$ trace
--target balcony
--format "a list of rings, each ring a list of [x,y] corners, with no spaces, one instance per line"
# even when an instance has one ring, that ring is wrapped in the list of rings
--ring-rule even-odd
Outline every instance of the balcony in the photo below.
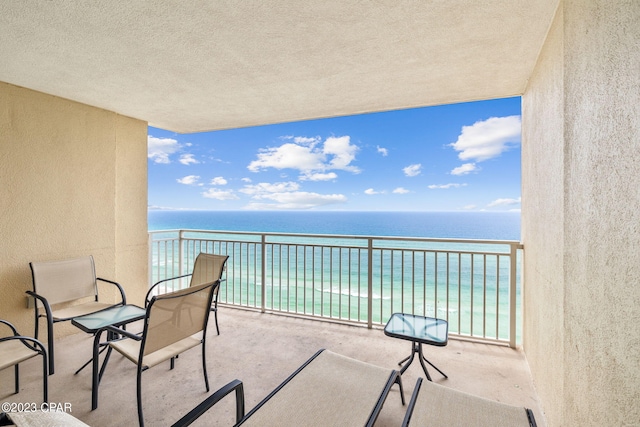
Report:
[[[410,343],[385,336],[381,330],[391,313],[401,311],[448,319],[451,339],[445,348],[424,346],[429,359],[450,376],[446,380],[431,368],[432,377],[438,383],[494,400],[533,408],[539,425],[545,425],[524,354],[517,348],[519,317],[521,244],[513,241],[452,240],[386,237],[342,236],[176,230],[149,233],[151,282],[189,272],[197,253],[205,251],[230,255],[220,293],[220,337],[210,327],[207,345],[208,370],[212,391],[236,377],[244,382],[247,410],[256,404],[320,347],[391,369],[410,352]],[[135,366],[114,353],[100,387],[99,408],[91,412],[91,376],[89,368],[74,376],[74,371],[90,358],[92,338],[82,333],[59,339],[56,374],[50,377],[50,402],[70,404],[74,416],[95,427],[135,423]],[[173,372],[162,365],[142,374],[145,418],[148,425],[170,425],[207,396],[202,379],[199,350],[182,354]],[[5,386],[0,391],[3,402],[40,402],[41,394],[38,359],[23,363],[21,393],[12,396],[12,388]],[[235,422],[232,396],[205,414],[199,424],[211,426],[230,426]],[[394,388],[376,425],[399,426],[405,411]],[[425,376],[416,362],[403,375],[406,397],[410,396],[418,376]],[[12,384],[12,369],[0,373],[2,384]],[[176,286],[189,286],[186,281]]]
[[[307,318],[274,315],[257,311],[221,306],[219,314],[221,335],[216,335],[214,327],[208,330],[207,363],[212,391],[236,377],[244,382],[247,409],[255,405],[319,348],[326,348],[364,361],[391,368],[410,352],[410,343],[385,336],[380,328],[315,321]],[[545,426],[524,354],[519,350],[503,346],[470,342],[466,340],[451,339],[446,347],[424,346],[427,357],[450,377],[446,380],[431,368],[432,379],[441,384],[488,398],[533,409],[539,426]],[[114,352],[100,386],[99,407],[91,412],[91,372],[87,369],[74,376],[74,371],[91,356],[92,337],[81,333],[57,340],[57,371],[50,379],[50,402],[71,404],[73,415],[92,426],[134,425],[136,421],[135,366]],[[155,367],[143,374],[143,401],[146,425],[170,425],[207,396],[202,378],[200,352],[194,349],[181,355],[174,370],[169,370],[168,364]],[[0,400],[4,402],[40,402],[42,398],[39,360],[33,358],[21,365],[21,392],[13,396],[13,370],[9,369],[0,372]],[[231,426],[234,422],[233,396],[209,410],[195,425],[210,426]],[[378,426],[398,426],[405,414],[395,386],[377,422]],[[410,396],[418,376],[425,376],[415,361],[403,375],[406,397]],[[137,330],[134,324],[129,330]]]

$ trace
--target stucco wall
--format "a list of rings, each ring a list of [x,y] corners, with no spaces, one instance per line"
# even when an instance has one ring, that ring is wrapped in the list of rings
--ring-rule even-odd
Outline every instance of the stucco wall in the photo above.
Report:
[[[130,299],[140,301],[147,283],[147,218],[146,123],[103,110],[0,82],[0,210],[2,217],[0,224],[0,317],[12,321],[25,333],[33,334],[33,313],[26,308],[25,291],[32,286],[28,262],[94,255],[98,276],[120,281]],[[61,334],[78,331],[74,327],[57,328]]]
[[[640,175],[637,170],[640,159],[640,49],[640,1],[563,1],[523,100],[523,239],[526,250],[525,265],[525,309],[524,332],[525,350],[549,426],[640,425],[640,333],[636,327],[640,321],[640,212]]]
[[[561,9],[555,18],[536,68],[522,101],[522,184],[522,240],[525,245],[523,303],[523,340],[525,352],[534,376],[537,390],[543,402],[563,394],[564,350],[564,243],[563,232],[566,220],[564,209],[564,107],[562,13]],[[561,418],[561,406],[544,404],[544,409],[550,422]]]

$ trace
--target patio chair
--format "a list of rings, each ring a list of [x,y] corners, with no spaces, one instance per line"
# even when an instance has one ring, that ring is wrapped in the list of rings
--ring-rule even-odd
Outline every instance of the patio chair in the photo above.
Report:
[[[223,281],[222,277],[224,272],[226,263],[229,257],[226,255],[220,255],[201,252],[196,256],[192,273],[187,274],[158,281],[149,289],[145,298],[145,303],[147,305],[152,295],[158,295],[163,289],[175,289],[166,285],[166,283],[172,281],[191,276],[189,286],[192,287],[207,283],[218,281]],[[220,335],[217,313],[218,305],[219,284],[214,287],[214,294],[213,303],[210,310],[214,312],[217,335]]]
[[[399,384],[401,402],[405,404],[401,377],[398,371],[379,367],[325,350],[320,350],[308,360],[250,411],[244,416],[244,394],[243,383],[239,380],[232,381],[207,398],[203,402],[174,424],[174,427],[188,426],[224,397],[234,390],[236,394],[236,426],[298,426],[302,427],[347,426],[373,426],[393,385]]]
[[[47,345],[49,360],[49,373],[54,375],[54,342],[53,323],[68,321],[73,318],[103,310],[115,306],[127,304],[123,288],[116,282],[102,278],[96,277],[94,260],[92,255],[80,258],[42,262],[31,262],[30,267],[32,272],[33,290],[26,293],[35,299],[35,338],[38,339],[40,317],[45,317],[47,322]],[[98,281],[115,286],[119,292],[121,301],[116,303],[107,303],[99,300],[98,289]]]
[[[122,339],[110,342],[109,347],[116,350],[137,365],[137,397],[138,417],[140,426],[144,425],[142,406],[142,391],[141,386],[142,372],[147,370],[165,361],[170,360],[187,350],[200,345],[202,350],[202,363],[206,390],[209,391],[209,386],[206,367],[206,336],[208,320],[215,283],[208,283],[153,297],[147,306],[142,335],[137,335],[111,326],[104,329],[126,336]]]
[[[0,337],[0,371],[10,366],[14,366],[15,383],[15,394],[19,393],[20,386],[19,383],[19,364],[38,355],[42,356],[43,366],[43,402],[48,402],[48,370],[47,353],[43,344],[39,341],[33,338],[20,335],[16,329],[10,322],[0,319],[0,324],[3,324],[11,330],[11,334]]]
[[[402,425],[404,427],[411,425],[419,426],[438,427],[460,426],[481,427],[535,427],[536,423],[532,410],[522,407],[514,406],[486,399],[446,387],[418,378],[417,382]]]

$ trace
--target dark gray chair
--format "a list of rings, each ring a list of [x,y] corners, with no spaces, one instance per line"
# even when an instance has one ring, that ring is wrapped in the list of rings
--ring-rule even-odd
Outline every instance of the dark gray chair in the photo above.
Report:
[[[126,298],[123,288],[116,282],[96,277],[94,260],[92,256],[78,258],[43,262],[30,262],[32,272],[33,290],[26,293],[35,299],[35,338],[38,339],[39,331],[39,317],[45,317],[47,322],[47,345],[49,361],[49,373],[54,375],[54,337],[53,324],[59,322],[68,321],[75,317],[92,313],[115,306],[126,304]],[[120,301],[115,303],[99,300],[98,287],[99,281],[115,286],[119,293]],[[73,305],[66,304],[73,302]]]
[[[417,382],[402,425],[404,427],[411,425],[417,426],[442,427],[459,426],[482,427],[536,427],[535,418],[531,410],[523,407],[515,406],[483,398],[449,388],[418,378]]]
[[[188,426],[224,397],[235,390],[236,396],[236,418],[238,426],[299,426],[314,427],[356,425],[373,426],[393,385],[399,384],[402,405],[405,403],[401,379],[398,371],[379,367],[325,350],[320,350],[299,368],[249,412],[244,415],[244,394],[243,385],[240,380],[232,381],[214,393],[176,423],[174,427]]]
[[[202,364],[206,389],[209,392],[209,385],[206,367],[206,334],[213,292],[218,281],[195,286],[173,292],[152,297],[146,308],[146,315],[144,319],[144,328],[142,334],[138,335],[111,326],[104,329],[122,335],[126,338],[109,342],[109,348],[117,351],[137,365],[137,402],[139,425],[144,426],[142,406],[142,372],[147,370],[165,361],[172,360],[178,355],[197,346],[201,346],[202,356]],[[94,401],[97,401],[97,386],[94,390]]]
[[[47,353],[43,344],[39,341],[33,338],[20,335],[16,329],[10,322],[0,319],[0,324],[3,324],[11,330],[11,334],[0,337],[0,371],[8,367],[14,366],[15,384],[15,394],[19,393],[20,386],[19,383],[19,364],[38,355],[42,357],[43,365],[43,402],[48,403],[48,366]]]
[[[181,284],[175,281],[183,278],[190,277],[189,287],[197,286],[202,284],[216,281],[220,282],[224,280],[222,277],[225,270],[226,263],[229,257],[226,255],[211,254],[202,252],[197,255],[192,272],[191,273],[161,280],[152,285],[145,298],[145,303],[147,305],[153,295],[159,295],[165,292],[177,290],[182,288]],[[218,304],[219,284],[215,288],[213,302],[210,310],[214,312],[217,335],[220,335],[218,320]]]

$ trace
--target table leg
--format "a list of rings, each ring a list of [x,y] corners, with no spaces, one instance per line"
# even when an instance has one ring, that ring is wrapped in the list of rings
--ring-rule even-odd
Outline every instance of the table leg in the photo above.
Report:
[[[94,339],[92,365],[92,410],[96,409],[98,405],[99,368],[99,358],[100,350],[99,352],[101,333],[102,335],[102,329],[96,332]]]
[[[407,369],[410,366],[414,359],[415,354],[418,353],[418,346],[416,342],[412,342],[412,350],[410,355],[399,362],[398,363],[399,366],[403,366],[402,367],[400,371],[401,376]],[[405,361],[406,363],[407,364],[402,365]]]
[[[419,345],[419,356],[421,364],[425,373],[427,377],[427,379],[431,381],[431,379],[427,371],[427,369],[423,361],[424,360],[425,361],[435,369],[442,375],[446,378],[448,378],[448,376],[427,359],[426,358],[423,353],[422,346],[421,342]]]

